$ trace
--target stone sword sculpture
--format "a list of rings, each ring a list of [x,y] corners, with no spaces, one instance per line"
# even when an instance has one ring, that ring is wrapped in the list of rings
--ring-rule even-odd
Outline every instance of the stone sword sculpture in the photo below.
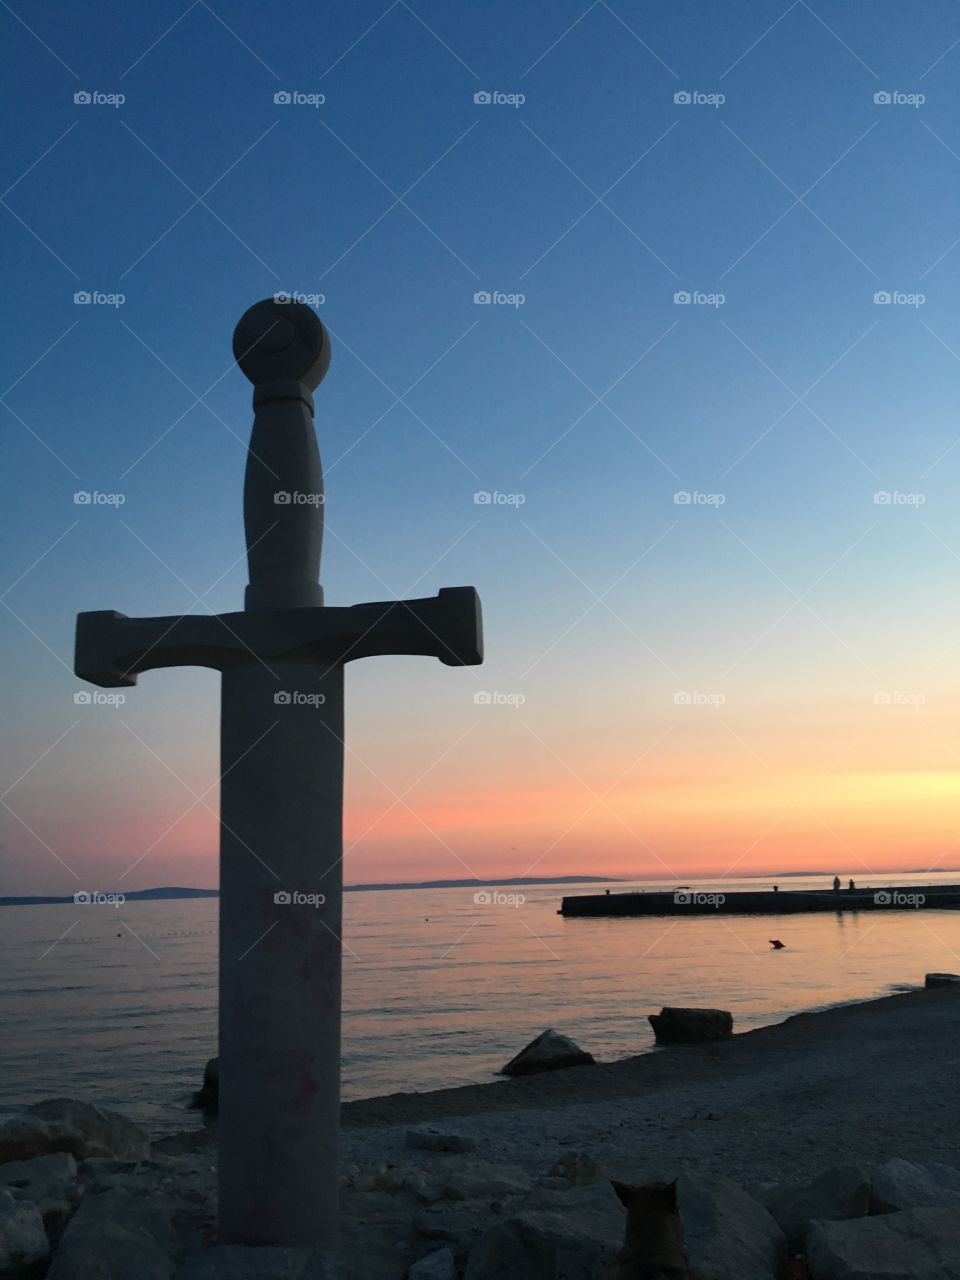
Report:
[[[75,674],[101,687],[130,687],[144,670],[192,664],[218,669],[222,678],[221,743],[219,1052],[219,1235],[222,1243],[301,1246],[333,1252],[337,1231],[341,989],[343,716],[344,664],[360,657],[393,654],[430,655],[451,666],[482,662],[482,628],[479,598],[472,587],[442,589],[434,598],[325,607],[319,574],[323,527],[322,469],[313,422],[313,391],[329,368],[330,340],[317,315],[306,305],[267,300],[250,307],[237,326],[232,344],[237,362],[254,386],[254,424],[245,468],[244,513],[249,579],[243,612],[134,619],[110,610],[80,613],[77,620]]]

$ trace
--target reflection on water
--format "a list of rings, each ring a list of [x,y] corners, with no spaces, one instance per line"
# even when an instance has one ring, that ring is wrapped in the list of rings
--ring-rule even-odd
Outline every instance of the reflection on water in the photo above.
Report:
[[[732,1010],[738,1030],[778,1021],[793,1012],[876,995],[921,982],[926,970],[960,971],[960,912],[923,910],[778,917],[704,917],[652,919],[564,919],[555,913],[568,886],[537,886],[503,891],[526,900],[475,902],[472,889],[354,893],[346,895],[344,1098],[484,1081],[531,1037],[553,1024],[604,1060],[652,1049],[652,1035],[645,1016],[666,1004],[717,1006]],[[3,907],[1,992],[4,1032],[0,1061],[0,1111],[56,1094],[82,1096],[123,1110],[157,1133],[201,1123],[182,1109],[216,1043],[216,900],[127,903],[124,907]],[[695,885],[702,891],[755,887],[756,882]],[[780,889],[816,887],[815,882],[795,880]],[[924,878],[928,884],[958,880],[943,875]],[[782,952],[771,949],[771,937],[785,941]]]

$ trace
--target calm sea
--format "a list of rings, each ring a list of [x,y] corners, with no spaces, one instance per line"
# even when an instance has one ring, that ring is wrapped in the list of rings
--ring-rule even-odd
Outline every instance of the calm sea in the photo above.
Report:
[[[523,903],[478,905],[470,889],[382,891],[346,894],[343,1092],[345,1099],[485,1081],[528,1040],[550,1025],[566,1032],[600,1059],[614,1059],[654,1048],[646,1015],[666,1004],[718,1006],[732,1010],[739,1030],[779,1021],[791,1013],[884,994],[921,983],[926,970],[960,971],[960,912],[925,910],[800,916],[609,920],[564,919],[556,914],[563,893],[596,892],[596,886],[537,886],[503,891],[524,894]],[[157,1134],[200,1125],[198,1114],[183,1109],[216,1045],[216,899],[130,903],[120,908],[72,905],[0,908],[0,1114],[49,1096],[77,1096],[122,1110]],[[702,891],[757,887],[746,881],[694,885]],[[956,874],[911,877],[917,883],[958,883]],[[781,881],[781,889],[823,886],[820,879]],[[787,948],[773,952],[770,937],[781,937]],[[628,887],[665,888],[632,881]],[[873,877],[876,886],[898,882]]]

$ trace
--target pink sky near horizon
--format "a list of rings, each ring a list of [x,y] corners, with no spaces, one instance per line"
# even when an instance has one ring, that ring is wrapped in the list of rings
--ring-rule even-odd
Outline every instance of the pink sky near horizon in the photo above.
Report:
[[[930,708],[923,719],[913,707],[872,707],[855,727],[836,711],[808,736],[803,726],[817,720],[812,708],[801,709],[789,727],[751,722],[753,742],[745,738],[744,718],[697,712],[695,721],[666,716],[631,747],[611,739],[603,753],[559,730],[550,741],[531,726],[481,727],[440,758],[439,741],[418,741],[401,762],[394,743],[374,743],[362,760],[348,753],[345,818],[345,878],[348,883],[442,879],[585,875],[678,880],[817,868],[856,878],[912,867],[951,868],[959,863],[960,767],[951,758],[944,706],[944,732],[932,748]],[[213,761],[188,761],[179,782],[145,750],[113,784],[108,800],[79,774],[56,812],[44,799],[42,769],[31,788],[34,804],[19,807],[31,829],[22,829],[21,876],[2,892],[69,893],[80,887],[137,889],[169,884],[217,886],[218,799]],[[85,882],[82,886],[67,867],[75,860]],[[92,753],[87,766],[94,780],[98,763]]]

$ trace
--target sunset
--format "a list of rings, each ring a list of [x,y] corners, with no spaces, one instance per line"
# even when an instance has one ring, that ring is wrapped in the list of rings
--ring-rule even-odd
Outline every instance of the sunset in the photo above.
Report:
[[[960,1280],[958,1105],[949,1086],[960,1051],[960,524],[955,493],[960,481],[960,16],[948,0],[749,0],[710,6],[699,0],[392,0],[1,3],[5,50],[3,497],[0,579],[4,731],[0,753],[0,1078],[0,1278],[26,1280]]]

